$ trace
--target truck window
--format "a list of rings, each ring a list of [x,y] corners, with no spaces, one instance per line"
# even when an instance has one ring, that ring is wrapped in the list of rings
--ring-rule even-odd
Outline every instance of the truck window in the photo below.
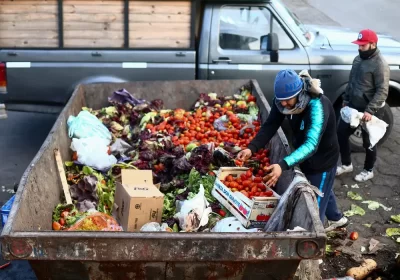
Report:
[[[219,44],[222,49],[245,50],[260,50],[260,37],[269,33],[271,28],[270,22],[271,14],[265,7],[253,6],[222,6],[220,12],[220,17]]]
[[[272,31],[278,34],[279,44],[280,49],[294,49],[294,44],[293,42],[279,22],[277,21],[266,7],[254,6],[223,6],[220,11],[220,23],[219,44],[222,49],[239,50],[260,50],[260,40],[261,36],[266,35]],[[272,29],[271,26],[271,19],[272,21]]]
[[[289,49],[293,49],[295,46],[293,42],[289,36],[288,35],[286,31],[278,21],[274,18],[273,17],[273,22],[272,29],[274,33],[277,33],[279,40],[279,49],[285,50]]]

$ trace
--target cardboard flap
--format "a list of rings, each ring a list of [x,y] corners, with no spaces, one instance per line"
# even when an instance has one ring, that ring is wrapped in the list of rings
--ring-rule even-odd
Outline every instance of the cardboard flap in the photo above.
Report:
[[[132,197],[142,198],[155,197],[163,197],[164,195],[162,192],[153,185],[141,184],[137,184],[131,185],[133,184],[126,184],[122,185],[124,186],[128,194]]]
[[[152,170],[137,170],[127,169],[123,169],[121,170],[122,184],[125,185],[153,185],[153,183]]]

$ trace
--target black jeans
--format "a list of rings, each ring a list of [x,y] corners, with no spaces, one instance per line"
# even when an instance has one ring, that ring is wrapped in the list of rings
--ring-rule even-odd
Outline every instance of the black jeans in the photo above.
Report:
[[[355,131],[358,128],[352,128],[349,123],[344,122],[340,117],[340,121],[338,127],[338,138],[340,149],[341,159],[342,165],[351,165],[351,151],[350,147],[349,138]],[[377,144],[371,149],[369,148],[370,144],[369,137],[368,133],[363,129],[361,129],[362,133],[363,145],[366,151],[366,156],[364,165],[364,169],[371,172],[373,168],[376,161],[377,151]],[[380,108],[374,116],[382,120],[384,113],[384,108]]]

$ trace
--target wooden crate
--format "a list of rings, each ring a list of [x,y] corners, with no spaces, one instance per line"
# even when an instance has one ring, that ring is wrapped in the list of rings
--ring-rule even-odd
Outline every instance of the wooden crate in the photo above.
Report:
[[[0,0],[0,47],[58,47],[58,15],[57,0]]]
[[[190,45],[191,1],[140,1],[132,0],[129,6],[129,44],[131,48],[168,48],[172,47],[183,48],[188,48]]]
[[[63,0],[64,32],[64,47],[103,48],[121,48],[124,44],[124,2],[121,0]]]

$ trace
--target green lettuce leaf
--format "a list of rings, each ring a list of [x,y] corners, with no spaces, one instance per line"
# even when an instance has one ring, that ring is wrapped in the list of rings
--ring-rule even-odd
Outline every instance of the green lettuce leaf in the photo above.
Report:
[[[350,210],[344,212],[344,214],[347,218],[348,217],[356,215],[364,216],[365,214],[365,210],[360,207],[356,205],[352,204]]]

